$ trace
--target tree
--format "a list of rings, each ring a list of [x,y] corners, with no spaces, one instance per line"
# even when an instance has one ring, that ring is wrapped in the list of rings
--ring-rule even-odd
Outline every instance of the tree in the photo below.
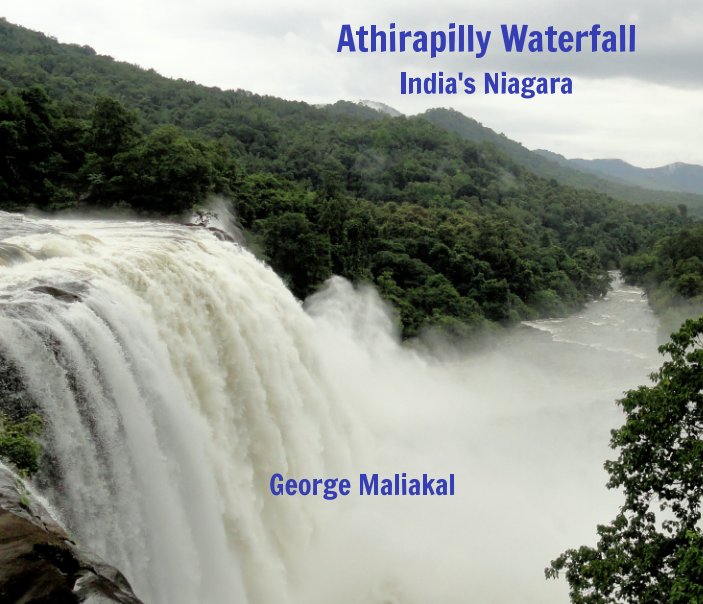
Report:
[[[12,206],[32,205],[44,206],[49,195],[45,181],[49,175],[48,162],[52,152],[52,122],[49,110],[49,99],[40,87],[32,87],[16,94],[8,91],[0,92],[0,180],[0,196],[3,209],[16,209]]]
[[[122,195],[124,200],[136,207],[164,214],[174,214],[186,211],[204,199],[212,190],[214,168],[204,145],[190,139],[174,126],[167,125],[157,128],[131,149],[116,156],[114,162],[117,168],[117,175],[110,183],[116,190],[115,195]]]
[[[629,391],[619,403],[627,414],[623,427],[612,432],[611,447],[620,451],[617,460],[605,462],[610,478],[607,487],[622,489],[625,501],[614,521],[597,527],[599,539],[596,547],[585,546],[567,551],[557,558],[545,572],[548,578],[556,578],[564,569],[574,604],[636,603],[697,604],[703,602],[703,544],[700,519],[703,496],[703,328],[703,316],[695,320],[688,320],[659,351],[670,357],[652,377],[655,385]]]
[[[118,153],[127,150],[139,140],[140,136],[136,114],[126,108],[118,101],[112,98],[103,96],[97,99],[93,110],[90,132],[90,147],[97,155],[108,162]]]
[[[331,275],[330,241],[327,236],[315,232],[314,227],[304,214],[292,212],[285,213],[266,219],[264,229],[264,246],[272,267],[285,278],[292,292],[301,299],[314,291],[315,287]]]

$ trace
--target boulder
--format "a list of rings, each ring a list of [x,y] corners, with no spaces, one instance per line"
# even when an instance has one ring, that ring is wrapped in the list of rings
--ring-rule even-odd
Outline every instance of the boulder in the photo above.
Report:
[[[121,572],[101,560],[95,555],[79,547],[39,501],[32,496],[18,477],[0,463],[0,602],[19,604],[70,604],[84,602],[88,604],[108,603],[143,604],[134,594],[128,582]]]

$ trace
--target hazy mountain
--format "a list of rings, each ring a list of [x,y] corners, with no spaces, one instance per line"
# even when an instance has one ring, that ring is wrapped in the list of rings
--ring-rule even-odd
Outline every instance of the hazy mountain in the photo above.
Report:
[[[604,177],[650,189],[688,193],[703,194],[703,166],[683,163],[675,163],[655,168],[640,168],[619,159],[597,159],[593,160],[579,159],[566,160],[572,167]]]
[[[579,159],[568,159],[561,155],[547,150],[537,149],[536,153],[565,167],[572,168],[617,182],[656,190],[695,194],[699,195],[703,194],[703,166],[678,162],[655,168],[640,168],[619,159],[597,159],[593,160]]]
[[[700,172],[701,185],[696,188],[685,188],[681,186],[676,188],[654,187],[646,183],[644,178],[637,182],[594,170],[585,170],[582,166],[555,153],[543,150],[532,151],[521,144],[454,110],[440,108],[429,110],[419,116],[436,125],[455,133],[468,140],[492,144],[523,166],[537,175],[555,180],[560,183],[584,189],[593,189],[615,197],[639,203],[655,203],[667,205],[675,205],[684,204],[697,213],[703,212],[703,168],[699,166],[689,166],[685,164],[671,165],[697,168]],[[673,174],[690,174],[689,170],[672,170]],[[691,176],[687,176],[689,183],[698,182]],[[666,171],[668,167],[655,169],[654,171]],[[636,170],[644,170],[632,167]]]

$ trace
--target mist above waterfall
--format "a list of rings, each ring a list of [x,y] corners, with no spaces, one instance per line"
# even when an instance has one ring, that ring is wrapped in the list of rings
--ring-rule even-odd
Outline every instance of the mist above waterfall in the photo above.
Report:
[[[391,313],[372,289],[334,278],[302,307],[274,273],[245,250],[206,231],[157,223],[29,220],[0,213],[0,355],[22,374],[27,394],[46,418],[49,468],[36,483],[75,536],[124,572],[140,597],[151,604],[300,603],[554,603],[567,601],[565,584],[544,581],[543,568],[566,547],[594,541],[596,524],[613,516],[618,498],[605,490],[609,430],[622,421],[614,401],[626,389],[642,383],[656,364],[656,323],[639,291],[617,282],[606,300],[593,303],[578,316],[532,324],[503,335],[481,350],[438,357],[400,343]],[[361,497],[356,494],[330,501],[311,497],[273,497],[267,483],[274,471],[293,477],[345,476],[354,482],[360,473],[456,476],[456,496],[439,498]],[[72,303],[39,287],[48,285],[76,296]]]
[[[440,362],[400,345],[373,289],[354,290],[346,281],[335,279],[306,305],[317,325],[328,373],[334,375],[340,398],[353,401],[361,423],[370,431],[372,466],[386,472],[405,471],[457,474],[458,492],[453,500],[354,502],[355,510],[344,517],[348,521],[346,567],[327,552],[320,564],[327,562],[326,574],[337,576],[319,602],[332,597],[338,581],[348,580],[347,591],[359,590],[358,601],[421,602],[567,602],[565,585],[543,580],[543,567],[567,546],[594,541],[596,524],[610,517],[617,508],[617,494],[606,492],[602,462],[613,453],[608,448],[609,429],[623,420],[614,402],[625,389],[643,381],[656,364],[655,322],[639,290],[624,286],[618,278],[607,300],[593,303],[576,317],[533,323],[533,329],[514,330],[476,353],[457,354]],[[384,597],[373,600],[358,587],[377,585]],[[365,560],[363,567],[353,560]]]

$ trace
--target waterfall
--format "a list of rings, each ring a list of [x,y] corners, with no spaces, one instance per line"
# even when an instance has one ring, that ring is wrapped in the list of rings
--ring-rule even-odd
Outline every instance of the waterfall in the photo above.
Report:
[[[265,494],[268,478],[272,472],[319,472],[344,467],[346,418],[342,410],[334,409],[307,337],[312,323],[273,273],[240,248],[197,229],[134,223],[62,222],[59,230],[47,222],[45,231],[6,237],[4,242],[23,254],[2,271],[1,352],[22,373],[28,394],[46,419],[48,446],[57,478],[46,486],[59,514],[78,537],[124,571],[146,602],[193,603],[245,602],[242,573],[249,577],[252,601],[288,602],[285,569],[280,567],[287,531],[306,533],[310,520],[299,509],[273,510]],[[67,302],[35,289],[48,284],[80,295],[80,302]]]
[[[15,405],[38,409],[45,420],[45,459],[35,484],[76,539],[119,568],[147,604],[260,604],[482,602],[563,602],[564,585],[545,584],[540,570],[574,539],[589,539],[596,522],[609,518],[614,499],[604,492],[602,470],[608,434],[619,418],[611,400],[652,367],[654,339],[626,358],[629,370],[610,375],[599,391],[584,394],[583,387],[612,366],[621,346],[579,359],[580,375],[560,375],[558,366],[536,362],[534,351],[539,346],[543,362],[559,344],[524,335],[507,338],[487,353],[439,361],[399,344],[391,316],[372,288],[357,288],[336,277],[302,307],[271,270],[235,243],[220,240],[205,229],[146,222],[35,219],[0,213],[0,367],[16,377]],[[272,473],[295,477],[358,476],[358,472],[457,474],[458,496],[446,500],[351,497],[329,501],[311,497],[274,497],[268,487]],[[649,331],[654,323],[645,307],[631,304]]]

